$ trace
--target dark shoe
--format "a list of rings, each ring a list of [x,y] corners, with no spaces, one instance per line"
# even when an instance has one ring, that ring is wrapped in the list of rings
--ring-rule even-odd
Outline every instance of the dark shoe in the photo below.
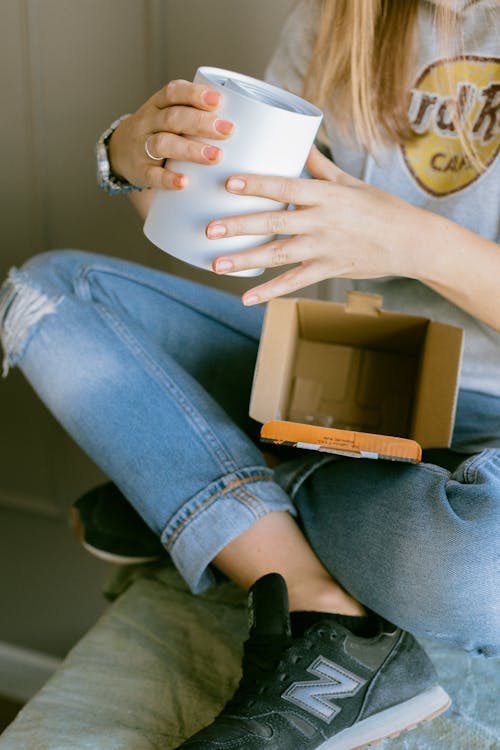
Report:
[[[245,644],[242,679],[236,693],[212,724],[199,732],[181,746],[183,750],[314,750],[352,750],[400,733],[438,715],[450,705],[450,698],[437,683],[437,676],[431,662],[413,637],[374,614],[370,615],[375,633],[367,638],[360,637],[336,622],[333,615],[321,616],[299,636],[291,634],[285,583],[279,574],[268,574],[255,583],[250,593],[251,623],[250,636]]]
[[[154,561],[167,554],[156,534],[150,529],[121,492],[113,483],[109,482],[88,492],[76,501],[70,509],[70,524],[81,544],[93,555],[103,560],[121,565],[139,564]]]

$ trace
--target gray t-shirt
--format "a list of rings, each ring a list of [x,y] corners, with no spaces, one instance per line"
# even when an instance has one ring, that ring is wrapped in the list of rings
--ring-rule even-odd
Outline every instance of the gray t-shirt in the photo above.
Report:
[[[463,35],[454,48],[444,50],[433,24],[432,3],[422,0],[419,21],[419,48],[409,111],[412,127],[422,136],[409,147],[392,146],[383,148],[375,158],[343,137],[332,119],[326,116],[320,134],[339,167],[352,175],[389,192],[415,205],[444,216],[493,242],[500,242],[500,4],[495,0],[480,0],[463,4]],[[428,317],[465,328],[465,345],[460,384],[462,388],[500,396],[500,333],[476,319],[418,281],[402,278],[389,278],[348,282],[351,287],[384,295],[384,308]],[[284,27],[279,45],[269,65],[266,75],[267,80],[300,95],[314,40],[320,0],[300,0],[295,6]],[[467,129],[471,130],[483,162],[488,164],[486,171],[479,175],[474,165],[467,159],[450,118],[449,107],[450,98],[455,100]],[[448,69],[452,76],[454,91],[446,90],[447,75],[443,75],[445,55],[450,58]],[[474,263],[471,258],[470,274],[474,274]]]

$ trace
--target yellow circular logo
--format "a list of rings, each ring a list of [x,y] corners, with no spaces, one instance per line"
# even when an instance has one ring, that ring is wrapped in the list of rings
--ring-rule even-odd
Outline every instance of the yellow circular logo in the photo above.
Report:
[[[468,155],[463,143],[464,139],[472,144],[481,164],[487,168],[492,164],[500,150],[500,58],[473,56],[463,56],[455,59],[438,61],[427,67],[418,80],[412,91],[409,112],[410,123],[416,137],[402,147],[403,157],[410,172],[424,190],[434,196],[441,197],[462,190],[473,182],[483,173],[480,166]]]

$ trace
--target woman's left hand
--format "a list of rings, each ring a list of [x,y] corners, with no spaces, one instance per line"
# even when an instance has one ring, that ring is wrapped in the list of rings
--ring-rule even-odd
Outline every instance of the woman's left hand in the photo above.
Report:
[[[269,281],[246,292],[243,297],[244,304],[251,305],[292,292],[327,278],[372,278],[395,275],[417,278],[416,270],[418,259],[413,243],[417,238],[423,211],[390,194],[345,174],[313,146],[306,165],[313,179],[290,178],[256,175],[235,175],[228,179],[226,187],[231,193],[258,196],[296,205],[296,209],[272,211],[229,217],[212,221],[206,229],[208,239],[241,235],[291,235],[284,239],[279,239],[251,249],[220,256],[212,264],[216,274],[263,267],[268,268],[292,264],[296,265]]]

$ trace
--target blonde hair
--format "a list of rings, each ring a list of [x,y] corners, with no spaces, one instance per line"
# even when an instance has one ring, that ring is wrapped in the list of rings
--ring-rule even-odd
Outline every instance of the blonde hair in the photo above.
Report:
[[[304,84],[304,95],[330,113],[343,131],[352,134],[357,142],[373,153],[382,142],[402,143],[418,136],[411,129],[408,117],[409,96],[415,70],[419,0],[320,0],[321,7],[316,41]],[[444,56],[449,58],[453,41],[461,35],[460,14],[455,11],[451,2],[434,4],[434,22],[442,43]],[[457,118],[457,131],[469,158],[477,164],[478,157],[473,145],[465,136]]]

